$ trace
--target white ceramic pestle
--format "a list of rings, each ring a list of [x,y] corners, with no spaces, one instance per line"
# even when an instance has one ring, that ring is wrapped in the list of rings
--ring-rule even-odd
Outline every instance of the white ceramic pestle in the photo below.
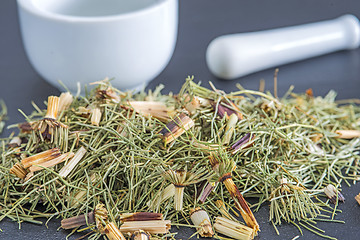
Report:
[[[233,79],[258,71],[288,63],[345,49],[354,49],[358,47],[360,43],[360,30],[359,21],[354,15],[345,15],[338,18],[331,20],[314,23],[257,32],[243,33],[220,36],[216,38],[209,44],[206,55],[206,61],[211,72],[218,77],[225,79]]]

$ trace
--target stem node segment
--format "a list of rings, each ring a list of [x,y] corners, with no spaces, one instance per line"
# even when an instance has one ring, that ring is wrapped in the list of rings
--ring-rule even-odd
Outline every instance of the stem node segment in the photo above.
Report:
[[[255,234],[254,229],[251,228],[234,221],[221,217],[217,217],[214,225],[215,231],[229,237],[240,240],[252,240]]]
[[[228,174],[223,176],[222,181],[229,192],[231,196],[234,200],[236,206],[240,212],[243,218],[246,223],[250,228],[254,229],[254,235],[255,233],[256,235],[259,230],[259,226],[253,214],[246,201],[236,186],[232,179],[231,174]]]
[[[111,222],[105,226],[104,231],[109,240],[126,240],[126,239],[119,229],[116,225],[115,223]]]
[[[201,237],[213,237],[214,234],[209,216],[208,216],[207,212],[199,208],[195,208],[190,210],[190,217],[194,225],[197,226],[197,230]]]

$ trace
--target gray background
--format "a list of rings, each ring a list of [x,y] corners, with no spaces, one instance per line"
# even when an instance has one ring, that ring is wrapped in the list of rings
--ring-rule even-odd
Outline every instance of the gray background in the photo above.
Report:
[[[250,89],[257,89],[260,79],[266,79],[266,85],[269,90],[273,88],[273,69],[263,71],[232,81],[222,81],[211,75],[205,64],[205,51],[208,44],[214,37],[224,34],[261,30],[306,23],[334,18],[346,13],[350,13],[360,17],[360,2],[356,0],[255,0],[251,1],[235,0],[180,0],[180,10],[178,40],[172,60],[164,71],[150,83],[149,88],[153,88],[160,83],[166,84],[165,92],[170,91],[177,92],[187,75],[193,75],[207,85],[207,81],[212,81],[217,87],[229,91],[234,90],[237,82]],[[8,124],[24,121],[22,115],[16,110],[20,108],[26,113],[32,112],[31,100],[43,107],[42,103],[50,94],[59,94],[59,91],[47,83],[33,70],[26,57],[22,44],[18,25],[16,5],[16,0],[0,0],[0,98],[5,100],[9,109],[9,117]],[[339,99],[359,97],[360,83],[360,50],[343,51],[279,67],[279,93],[280,97],[291,85],[295,85],[295,92],[302,92],[311,87],[316,95],[324,95],[331,89],[336,89]],[[343,193],[347,201],[339,206],[343,211],[337,219],[345,220],[347,224],[337,224],[319,223],[318,227],[326,230],[326,234],[342,239],[360,239],[358,232],[360,228],[360,208],[354,199],[355,195],[360,192],[360,183],[349,188],[343,185]],[[18,224],[7,221],[0,223],[0,239],[63,239],[68,232],[56,230],[60,222],[56,220],[49,223],[49,230],[44,226],[37,226],[30,224],[23,224],[22,229],[18,231]],[[300,234],[294,227],[286,225],[279,227],[281,236],[277,237],[273,228],[267,221],[268,217],[268,208],[264,205],[256,215],[262,231],[257,239],[291,239]],[[182,233],[178,236],[185,239],[192,234],[191,230],[173,229]],[[298,239],[322,239],[304,230],[304,235]],[[4,137],[10,132],[7,131],[0,136]]]

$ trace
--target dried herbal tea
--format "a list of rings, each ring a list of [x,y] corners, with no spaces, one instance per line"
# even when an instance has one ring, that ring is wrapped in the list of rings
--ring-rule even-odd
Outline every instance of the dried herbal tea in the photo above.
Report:
[[[69,235],[77,231],[89,239],[155,239],[176,238],[170,227],[190,226],[201,236],[217,238],[253,239],[261,228],[256,219],[258,209],[265,204],[270,206],[269,219],[277,233],[281,235],[276,226],[280,224],[293,224],[301,233],[305,229],[326,238],[334,239],[315,226],[317,221],[341,222],[338,204],[346,204],[339,190],[342,184],[354,183],[359,180],[360,120],[360,107],[350,101],[336,101],[336,92],[330,91],[325,97],[316,97],[311,89],[301,94],[293,92],[293,87],[282,97],[278,96],[276,88],[273,94],[265,91],[263,82],[259,91],[245,89],[237,84],[238,90],[228,93],[218,89],[210,83],[211,89],[204,88],[189,77],[178,94],[161,94],[162,86],[147,92],[123,92],[111,86],[111,82],[107,79],[94,83],[96,87],[84,96],[74,97],[68,92],[48,97],[47,107],[34,105],[35,111],[26,118],[26,122],[10,126],[19,129],[19,134],[3,140],[1,145],[0,182],[0,221],[7,218],[19,223],[26,222],[42,224],[37,218],[62,218],[61,227],[65,229],[73,229]],[[247,201],[249,197],[258,199],[257,204],[249,205]]]

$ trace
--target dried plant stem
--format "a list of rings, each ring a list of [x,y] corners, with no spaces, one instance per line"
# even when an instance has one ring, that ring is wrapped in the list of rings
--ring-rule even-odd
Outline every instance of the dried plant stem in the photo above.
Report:
[[[233,114],[231,114],[229,118],[225,129],[225,133],[223,139],[223,144],[228,144],[230,141],[232,136],[235,129],[236,124],[238,120],[238,119],[237,115]]]
[[[24,179],[29,172],[29,171],[25,169],[21,163],[16,163],[9,171],[9,173],[13,174],[20,178],[20,179]]]
[[[148,221],[159,220],[163,220],[163,216],[161,213],[143,212],[138,212],[134,213],[124,213],[120,215],[120,219],[122,222],[133,221]]]
[[[183,209],[183,204],[184,192],[184,188],[186,187],[182,186],[175,186],[174,205],[175,209],[175,210],[180,211]]]
[[[65,165],[63,167],[60,171],[59,174],[61,177],[66,178],[76,166],[86,153],[86,149],[84,147],[80,147],[80,148],[75,154],[73,158]]]
[[[200,236],[205,237],[212,237],[214,234],[209,216],[208,216],[207,212],[199,208],[195,208],[197,209],[191,209],[190,212],[190,217],[194,225],[199,227],[197,229]]]
[[[171,221],[167,220],[157,220],[155,221],[134,221],[124,222],[122,226],[121,224],[120,230],[121,232],[126,233],[132,233],[141,230],[148,232],[152,234],[164,234],[168,233],[171,227]]]
[[[224,202],[220,200],[217,200],[215,203],[216,206],[221,213],[223,217],[230,219],[228,220],[234,220],[232,221],[237,220],[232,216],[231,216],[225,206]]]
[[[279,70],[280,69],[276,68],[274,74],[274,97],[277,98],[278,98],[277,90],[278,88],[278,74]]]
[[[59,149],[58,148],[54,148],[37,154],[23,159],[22,161],[21,159],[21,164],[22,164],[24,168],[28,168],[34,165],[43,163],[44,162],[54,159],[60,156],[61,154]]]
[[[107,224],[104,229],[105,233],[109,240],[126,240],[126,239],[118,228],[115,223],[111,222]]]
[[[174,110],[167,107],[164,102],[146,101],[129,101],[128,103],[136,112],[141,114],[146,117],[153,117],[159,119],[160,121],[167,122],[171,120],[171,117],[173,117],[175,112]]]
[[[338,130],[334,132],[339,135],[336,137],[346,139],[359,138],[360,136],[360,130]]]
[[[244,220],[249,227],[253,229],[255,234],[259,231],[259,226],[252,212],[247,203],[233,181],[230,174],[230,177],[229,175],[224,178],[223,182],[226,188],[229,192],[242,216]]]
[[[81,214],[81,215],[69,218],[63,219],[61,222],[61,227],[64,229],[70,229],[78,227],[89,224],[95,223],[94,211],[93,213],[93,211],[85,215],[86,214]]]
[[[163,128],[160,132],[162,135],[165,142],[165,144],[170,143],[194,126],[195,123],[194,123],[192,119],[185,114],[183,113],[182,113],[177,116]]]
[[[249,240],[253,239],[254,235],[255,234],[253,229],[251,228],[234,221],[221,217],[217,217],[215,221],[214,227],[216,232],[217,232],[235,239],[242,240]]]
[[[148,202],[148,205],[153,211],[157,212],[161,204],[169,199],[175,195],[175,186],[172,184],[171,184],[168,186],[156,195],[156,196],[153,200]]]
[[[217,183],[205,181],[203,187],[203,188],[199,195],[198,200],[200,203],[204,203],[205,202],[207,198],[214,189],[217,184]]]
[[[100,126],[99,125],[101,118],[102,114],[100,108],[97,107],[91,110],[91,124],[96,126]]]
[[[54,166],[57,164],[61,163],[74,156],[74,153],[70,152],[70,153],[61,154],[61,155],[53,159],[48,160],[43,162],[32,165],[29,169],[30,172],[34,172],[42,170],[45,168],[49,168]]]
[[[45,120],[46,118],[56,120],[57,115],[59,106],[59,101],[60,101],[59,97],[53,96],[49,96],[48,99],[48,104],[47,111],[45,116]]]
[[[58,117],[62,114],[61,113],[65,111],[69,108],[73,101],[73,97],[71,93],[67,92],[63,93],[61,93],[59,97],[59,104],[57,113],[57,117]]]

